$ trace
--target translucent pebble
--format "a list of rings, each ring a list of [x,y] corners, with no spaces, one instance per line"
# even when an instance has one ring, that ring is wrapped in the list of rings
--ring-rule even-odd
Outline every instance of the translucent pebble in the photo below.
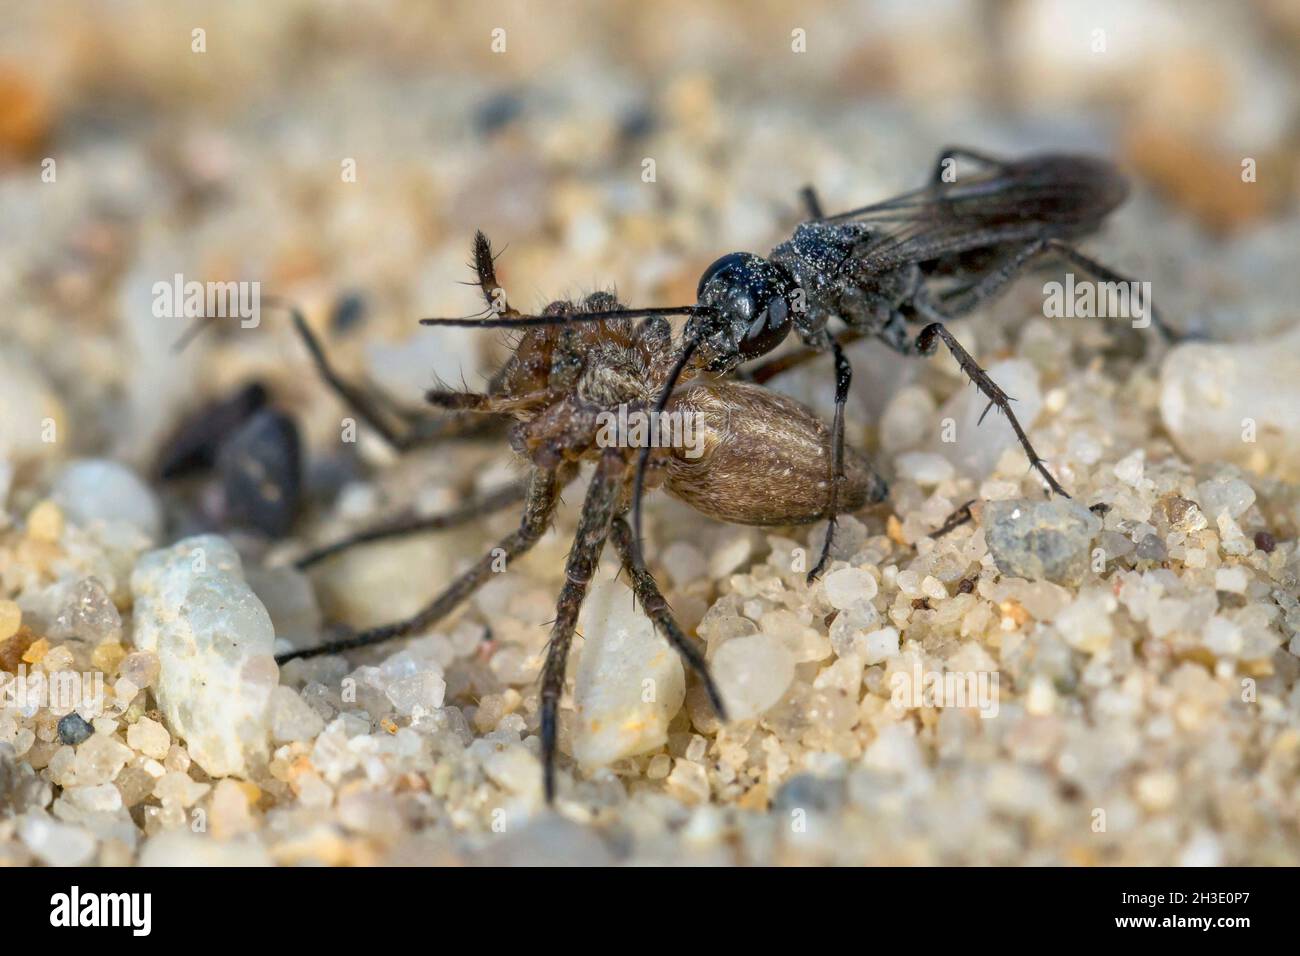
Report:
[[[23,815],[18,821],[18,836],[31,852],[49,866],[81,866],[90,862],[96,850],[96,839],[91,833],[78,827],[58,822],[42,811],[32,811]]]
[[[864,661],[868,665],[880,663],[888,658],[898,654],[900,634],[896,628],[890,626],[873,631],[865,635],[859,645]]]
[[[674,542],[664,549],[660,557],[660,562],[672,580],[673,585],[680,588],[706,578],[708,571],[708,562],[704,555],[693,545],[686,542]]]
[[[836,655],[843,658],[855,653],[859,642],[864,638],[869,631],[874,630],[881,620],[879,612],[869,601],[857,601],[845,610],[837,614],[830,627],[830,639]]]
[[[277,744],[299,741],[309,741],[319,734],[325,725],[324,719],[306,700],[291,688],[279,685],[273,690],[270,704],[271,730],[272,741]]]
[[[1118,462],[1113,469],[1114,474],[1121,482],[1135,487],[1143,478],[1145,467],[1145,449],[1137,449]]]
[[[174,804],[183,808],[190,808],[211,789],[211,785],[195,781],[183,772],[171,769],[155,783],[153,794],[164,804]]]
[[[22,621],[22,610],[16,602],[7,600],[0,600],[0,641],[6,640],[12,636],[18,631]]]
[[[114,784],[119,791],[123,805],[129,808],[138,804],[151,794],[155,785],[155,777],[142,767],[126,767],[115,780]]]
[[[1256,496],[1250,485],[1238,478],[1227,476],[1220,476],[1211,480],[1199,483],[1197,487],[1197,494],[1202,511],[1213,521],[1225,514],[1235,520],[1248,510],[1254,502]]]
[[[1111,617],[1113,611],[1117,608],[1118,602],[1110,591],[1100,588],[1082,590],[1073,604],[1069,605],[1056,617],[1055,626],[1069,646],[1083,651],[1097,653],[1110,645],[1114,632]]]
[[[1160,537],[1152,533],[1148,533],[1138,541],[1135,551],[1136,557],[1143,560],[1164,561],[1168,555],[1165,543]]]
[[[714,579],[724,578],[748,562],[753,552],[754,546],[753,533],[747,529],[731,527],[722,532],[721,538],[710,551],[708,568],[710,577]]]
[[[252,829],[255,825],[252,816],[247,795],[243,787],[233,779],[226,778],[217,783],[212,797],[209,821],[214,839],[223,841]]]
[[[1215,573],[1215,590],[1241,594],[1246,593],[1250,579],[1246,568],[1238,565],[1218,568]]]
[[[685,803],[694,804],[707,801],[710,794],[710,786],[705,768],[701,765],[688,760],[677,760],[666,782],[670,791]]]
[[[634,603],[632,593],[623,581],[608,581],[593,588],[582,610],[579,628],[585,639],[578,665],[574,695],[573,755],[583,766],[602,766],[622,758],[658,749],[667,741],[668,724],[680,709],[685,698],[685,676],[679,655],[656,633],[654,625]]]
[[[542,794],[542,775],[540,762],[536,756],[521,744],[492,751],[483,761],[483,769],[488,778],[504,790],[539,800]]]
[[[1202,639],[1206,648],[1219,657],[1235,657],[1241,654],[1244,644],[1244,638],[1240,627],[1231,620],[1220,615],[1214,615],[1206,624],[1202,633]]]
[[[925,452],[908,452],[898,455],[895,461],[898,477],[913,481],[924,487],[931,487],[951,478],[955,472],[953,465],[949,460],[938,454]]]
[[[759,716],[780,701],[794,679],[795,661],[785,642],[778,636],[766,632],[747,636],[734,638],[719,647],[710,663],[714,677],[730,717],[734,720],[743,720]]]
[[[78,786],[63,790],[62,799],[78,810],[89,813],[112,813],[122,808],[123,804],[121,793],[113,783],[104,783],[92,786]]]
[[[870,600],[875,597],[878,588],[875,578],[868,572],[862,568],[847,567],[830,572],[822,580],[826,596],[832,607],[841,610],[847,609],[861,600]]]
[[[446,691],[446,682],[440,670],[426,670],[413,675],[397,680],[387,686],[385,693],[400,715],[409,716],[417,713],[417,709],[424,712],[432,711],[442,706]]]
[[[887,454],[916,447],[923,443],[932,431],[936,408],[935,402],[928,389],[913,384],[899,389],[890,399],[881,416],[879,426],[881,447]]]
[[[74,766],[78,783],[82,785],[92,785],[111,782],[125,765],[134,755],[131,749],[112,736],[95,734],[78,747]]]
[[[277,640],[284,640],[293,648],[307,647],[318,641],[322,623],[322,616],[309,578],[298,569],[287,567],[250,568],[245,572],[248,583],[269,614]]]
[[[152,541],[159,538],[162,528],[162,512],[158,500],[150,488],[130,469],[115,461],[96,459],[84,459],[70,462],[55,479],[51,496],[73,522],[88,527],[98,522],[124,522],[136,528]]]
[[[73,638],[96,643],[116,636],[120,633],[122,624],[119,612],[103,585],[96,577],[82,578],[70,591],[58,613],[48,636],[57,639]]]
[[[170,749],[171,739],[169,732],[159,723],[147,717],[142,717],[127,729],[127,742],[129,746],[151,758],[160,759],[165,758]]]
[[[268,745],[270,692],[278,683],[278,670],[273,657],[274,631],[267,611],[243,579],[240,558],[230,543],[217,535],[205,535],[182,540],[171,547],[146,553],[138,560],[130,581],[135,601],[133,642],[139,649],[156,653],[160,670],[153,690],[169,730],[185,740],[191,756],[212,777],[246,774],[249,763],[263,758]],[[129,658],[122,663],[122,673],[141,687],[151,682],[127,672]]]

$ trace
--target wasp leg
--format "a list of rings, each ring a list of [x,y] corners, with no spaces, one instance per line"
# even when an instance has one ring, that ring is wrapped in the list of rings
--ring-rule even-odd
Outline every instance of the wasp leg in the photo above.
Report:
[[[962,505],[949,515],[938,529],[930,533],[929,537],[938,538],[971,521],[973,517],[971,507],[977,499],[971,499]]]
[[[939,154],[931,178],[931,185],[944,183],[945,163],[949,160],[954,160],[958,158],[964,158],[978,164],[995,168],[1002,168],[1006,164],[1002,161],[987,154],[961,147],[949,146],[942,149]]]
[[[1060,240],[1052,239],[1047,241],[1048,251],[1054,252],[1097,280],[1108,283],[1121,284],[1131,289],[1139,286],[1136,282],[1114,271],[1108,267],[1087,256],[1074,247]],[[1142,305],[1150,319],[1165,340],[1169,342],[1177,342],[1186,336],[1167,325],[1151,302],[1142,301]]]
[[[834,533],[836,529],[839,489],[844,477],[844,412],[852,376],[852,368],[844,351],[838,341],[828,335],[827,340],[834,357],[836,374],[835,405],[831,436],[832,450],[827,510],[828,526],[818,562],[808,574],[807,581],[811,583],[820,577],[829,561]]]
[[[1010,407],[1010,399],[992,380],[965,349],[940,322],[934,322],[925,327],[917,337],[915,349],[921,355],[932,355],[937,346],[936,339],[942,340],[965,373],[991,401],[984,414],[995,405],[1004,414],[1025,451],[1032,467],[1038,471],[1052,491],[1066,498],[1070,497],[1052,474],[1041,457],[1036,452]]]

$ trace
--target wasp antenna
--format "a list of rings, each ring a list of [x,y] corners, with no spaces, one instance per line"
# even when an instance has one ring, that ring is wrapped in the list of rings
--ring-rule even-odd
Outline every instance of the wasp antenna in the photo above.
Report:
[[[676,314],[695,315],[711,313],[712,308],[693,306],[675,306],[671,307],[652,307],[594,312],[574,312],[551,315],[521,315],[490,318],[459,317],[449,318],[420,318],[419,324],[433,326],[477,327],[486,328],[507,328],[519,326],[545,326],[562,325],[574,322],[602,321]]]
[[[632,494],[632,550],[637,567],[645,568],[641,544],[641,531],[642,501],[645,477],[651,450],[650,444],[646,444],[640,450],[637,461]],[[684,341],[682,350],[670,372],[667,382],[655,402],[654,413],[655,421],[665,408],[684,370],[699,344],[699,339],[689,338]]]

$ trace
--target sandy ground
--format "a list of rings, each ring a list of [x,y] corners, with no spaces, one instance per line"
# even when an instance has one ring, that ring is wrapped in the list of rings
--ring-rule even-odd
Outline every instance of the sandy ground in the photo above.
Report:
[[[298,4],[145,10],[89,20],[60,5],[23,10],[0,48],[3,225],[0,229],[0,691],[0,860],[8,864],[518,862],[1247,864],[1298,862],[1300,430],[1286,410],[1297,408],[1295,66],[1300,27],[1282,3],[1231,16],[1213,5],[1043,3],[943,4],[923,17],[902,4],[812,5],[796,22],[777,7],[661,5],[540,16],[528,5],[432,17],[402,3],[366,23]],[[537,679],[585,477],[567,492],[554,529],[442,626],[409,642],[267,669],[270,651],[317,644],[330,621],[361,628],[409,614],[517,523],[511,510],[452,532],[362,548],[300,575],[291,564],[305,549],[408,508],[438,513],[520,474],[501,436],[448,442],[398,457],[320,384],[286,317],[268,308],[255,328],[228,321],[175,353],[185,318],[157,312],[157,282],[249,280],[300,305],[342,369],[414,412],[431,384],[480,386],[506,348],[499,334],[419,328],[418,315],[465,315],[480,308],[466,264],[475,228],[495,240],[501,280],[520,309],[611,287],[629,304],[691,301],[700,272],[724,251],[771,249],[799,220],[798,188],[815,182],[828,209],[850,208],[921,184],[947,142],[1013,155],[1051,148],[1108,155],[1132,176],[1133,196],[1086,249],[1145,281],[1170,324],[1206,339],[1174,347],[1112,321],[1046,315],[1044,272],[953,328],[1001,384],[1076,505],[1046,501],[1013,437],[946,356],[903,361],[874,342],[857,346],[846,432],[891,481],[891,499],[843,521],[830,574],[810,588],[802,578],[821,528],[748,529],[709,522],[661,495],[647,509],[650,561],[680,622],[707,653],[738,718],[720,725],[697,683],[653,636],[606,554],[577,641],[561,717],[560,799],[552,813],[542,804]],[[301,436],[304,492],[289,532],[272,538],[240,528],[240,501],[220,463],[182,481],[160,481],[156,466],[179,422],[255,380]],[[822,360],[772,383],[829,420],[834,376]],[[71,680],[100,693],[95,714],[45,692]],[[975,498],[977,520],[937,540],[929,535],[955,507]]]

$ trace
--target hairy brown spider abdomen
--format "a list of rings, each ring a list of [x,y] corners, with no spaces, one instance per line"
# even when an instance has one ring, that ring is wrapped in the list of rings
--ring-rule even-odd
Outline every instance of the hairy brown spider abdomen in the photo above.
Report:
[[[831,453],[831,431],[799,403],[756,385],[724,380],[683,388],[669,405],[670,410],[697,415],[703,427],[703,454],[692,459],[681,449],[675,449],[666,464],[666,490],[707,516],[732,523],[761,526],[806,524],[827,516],[829,496],[828,464]],[[887,488],[871,469],[866,457],[850,447],[845,448],[845,475],[839,493],[838,510],[851,512],[885,497]]]

